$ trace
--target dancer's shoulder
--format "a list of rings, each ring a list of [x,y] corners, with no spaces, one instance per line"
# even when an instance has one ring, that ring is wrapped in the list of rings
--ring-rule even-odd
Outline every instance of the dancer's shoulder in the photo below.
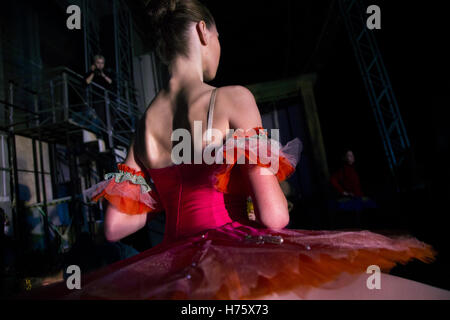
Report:
[[[221,95],[219,103],[225,105],[228,111],[228,115],[230,128],[240,128],[244,129],[251,128],[258,126],[261,126],[261,117],[254,95],[247,87],[240,85],[232,85],[230,86],[226,86],[219,88],[220,95]]]
[[[221,95],[231,100],[236,101],[244,102],[245,101],[250,101],[255,100],[255,98],[252,92],[246,87],[242,85],[228,85],[230,86],[225,86],[218,88],[217,88]]]

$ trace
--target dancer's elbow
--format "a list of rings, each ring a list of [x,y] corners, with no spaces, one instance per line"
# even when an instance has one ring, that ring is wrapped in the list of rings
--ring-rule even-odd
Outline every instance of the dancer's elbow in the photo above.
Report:
[[[106,223],[104,231],[106,240],[110,242],[116,242],[122,239],[121,238],[119,231],[118,233],[118,229],[111,225],[111,223]]]
[[[285,205],[284,203],[274,206],[268,207],[263,209],[259,216],[262,224],[266,227],[272,229],[283,229],[288,225],[290,220],[288,207],[287,200]]]
[[[266,227],[272,229],[277,230],[284,229],[289,223],[289,218],[282,218],[284,219],[279,219],[273,220],[269,222],[264,224]]]
[[[283,221],[278,221],[273,223],[273,221],[271,224],[267,225],[267,229],[268,228],[276,230],[280,230],[283,229],[289,224],[289,220],[285,220]]]

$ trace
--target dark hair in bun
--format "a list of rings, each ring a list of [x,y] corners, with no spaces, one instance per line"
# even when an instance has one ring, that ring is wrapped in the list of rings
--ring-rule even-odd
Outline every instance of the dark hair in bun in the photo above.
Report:
[[[189,24],[193,22],[195,23],[203,20],[209,30],[215,24],[215,20],[209,10],[198,0],[149,0],[146,6],[146,11],[151,18],[151,26],[156,42],[156,52],[164,64],[169,65],[177,55],[182,55],[188,58],[188,36],[187,32]]]
[[[148,13],[151,17],[153,26],[160,26],[168,16],[174,12],[176,8],[177,2],[176,0],[149,0],[146,9]]]

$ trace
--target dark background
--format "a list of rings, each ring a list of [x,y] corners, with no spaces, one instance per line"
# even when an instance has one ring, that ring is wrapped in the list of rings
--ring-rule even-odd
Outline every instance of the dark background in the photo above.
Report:
[[[450,289],[450,280],[446,273],[450,266],[447,224],[449,189],[449,126],[446,117],[450,99],[450,65],[448,13],[443,1],[370,1],[380,6],[382,30],[374,30],[393,87],[412,147],[414,160],[407,173],[415,183],[405,192],[396,193],[367,93],[336,1],[298,0],[256,1],[228,1],[204,0],[217,22],[222,51],[217,77],[211,84],[215,86],[242,85],[278,80],[304,73],[317,73],[318,78],[315,89],[317,105],[330,172],[338,168],[341,149],[348,146],[353,149],[364,192],[372,196],[387,199],[372,225],[381,229],[402,229],[433,245],[440,254],[437,263],[430,265],[412,263],[405,267],[396,268],[393,272],[411,279]],[[41,38],[40,52],[44,68],[67,66],[80,74],[84,74],[83,41],[82,31],[70,31],[65,28],[66,15],[61,6],[55,6],[56,1],[24,1],[31,9],[39,13]],[[104,16],[100,24],[100,42],[107,61],[107,67],[112,67],[113,58],[111,37],[113,25],[110,16]],[[148,20],[142,11],[142,0],[127,1],[135,14],[136,21],[143,29],[148,38],[147,49],[152,50],[152,31],[148,28]],[[5,1],[1,18],[7,20],[10,10],[22,10],[11,3]],[[7,37],[19,36],[3,30]],[[321,225],[307,224],[311,228],[320,228]]]
[[[396,193],[377,126],[345,26],[340,16],[337,4],[332,1],[266,1],[263,5],[254,1],[229,1],[225,2],[209,1],[211,10],[216,18],[222,47],[221,62],[215,82],[222,85],[231,84],[246,84],[280,79],[306,72],[317,72],[316,96],[318,109],[330,171],[334,171],[339,165],[339,158],[342,148],[349,147],[354,151],[363,189],[367,194],[384,200],[378,213],[371,225],[376,228],[404,230],[433,245],[439,252],[438,261],[432,265],[413,263],[393,269],[393,273],[442,287],[450,288],[450,280],[446,273],[450,264],[447,234],[447,221],[449,192],[449,127],[446,116],[450,100],[449,60],[450,54],[446,40],[449,36],[448,14],[444,2],[434,1],[423,2],[399,1],[370,1],[381,7],[381,30],[375,30],[377,41],[396,96],[413,152],[413,160],[406,172],[406,178],[411,182],[407,192]]]
[[[221,62],[215,82],[223,84],[246,84],[280,79],[306,72],[318,72],[316,96],[329,163],[332,169],[337,164],[340,150],[347,146],[354,148],[365,189],[384,188],[389,179],[388,165],[370,104],[343,21],[339,15],[337,4],[330,10],[333,1],[268,1],[261,6],[252,1],[241,2],[233,1],[222,2],[207,1],[217,21],[222,49]],[[409,1],[371,1],[381,7],[382,30],[374,30],[383,57],[416,158],[416,172],[427,184],[431,180],[437,160],[436,149],[445,147],[449,142],[442,137],[447,126],[443,122],[441,114],[447,106],[450,83],[448,77],[450,64],[448,47],[444,39],[449,36],[445,7],[438,1],[415,4]]]
[[[262,4],[255,1],[220,1],[204,0],[216,20],[220,36],[222,53],[217,76],[211,85],[220,86],[239,84],[243,85],[286,78],[304,73],[317,73],[316,97],[330,171],[339,166],[339,154],[343,147],[353,148],[365,190],[370,193],[389,188],[392,183],[385,154],[362,78],[336,1],[290,0],[266,1]],[[374,30],[399,106],[414,153],[416,162],[412,174],[417,176],[418,183],[430,188],[434,182],[441,179],[444,187],[448,174],[446,166],[449,132],[444,113],[449,101],[450,82],[448,76],[450,67],[449,50],[445,40],[448,36],[448,19],[444,3],[436,0],[425,3],[416,1],[376,1],[369,3],[380,5],[382,30]],[[41,38],[41,55],[43,64],[48,68],[64,65],[83,75],[84,68],[82,31],[71,31],[57,26],[65,25],[66,15],[50,1],[32,2],[34,11],[39,11],[41,33],[49,36]],[[112,21],[110,15],[101,18],[100,40],[103,54],[107,59],[107,68],[113,68]],[[127,2],[133,8],[136,20],[148,38],[147,49],[152,50],[152,33],[146,17],[142,11],[143,1],[136,0]]]

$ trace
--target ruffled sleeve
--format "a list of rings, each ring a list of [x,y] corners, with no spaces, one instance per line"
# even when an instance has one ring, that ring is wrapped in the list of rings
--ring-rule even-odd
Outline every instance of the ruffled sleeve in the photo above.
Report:
[[[214,175],[214,187],[221,192],[234,194],[243,192],[241,186],[243,184],[236,180],[241,180],[240,170],[234,170],[236,165],[245,163],[267,168],[275,175],[280,182],[285,180],[293,174],[300,159],[300,155],[302,150],[302,143],[298,137],[289,141],[284,145],[269,136],[266,130],[262,127],[255,127],[245,131],[243,130],[238,130],[230,137],[226,139],[224,143],[216,152],[215,159],[217,163],[224,164],[220,168]]]
[[[105,174],[104,180],[92,186],[84,192],[89,199],[94,202],[104,198],[122,212],[131,215],[135,214],[156,213],[164,210],[162,206],[158,195],[155,189],[150,186],[147,181],[144,172],[136,170],[122,163],[118,164],[118,172],[109,173]]]

